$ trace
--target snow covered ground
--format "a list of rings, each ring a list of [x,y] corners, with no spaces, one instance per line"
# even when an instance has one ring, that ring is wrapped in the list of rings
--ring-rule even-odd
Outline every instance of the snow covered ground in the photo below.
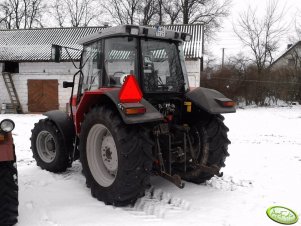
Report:
[[[223,178],[214,178],[206,184],[198,185],[187,183],[184,189],[179,189],[165,180],[156,177],[152,178],[153,186],[142,199],[138,200],[135,206],[131,207],[118,208],[106,205],[91,197],[90,191],[85,184],[85,179],[81,172],[81,163],[75,162],[67,172],[60,174],[50,173],[39,168],[32,157],[29,140],[33,124],[40,119],[42,115],[0,115],[0,121],[4,118],[12,118],[16,124],[16,128],[13,133],[18,157],[19,183],[20,190],[19,195],[20,204],[19,209],[19,226],[84,226],[103,225],[107,226],[148,225],[153,226],[182,225],[221,226],[262,225],[266,226],[278,225],[266,216],[266,209],[273,205],[281,205],[291,208],[301,215],[301,105],[292,107],[258,108],[239,109],[236,114],[225,115],[225,124],[230,128],[229,137],[232,143],[229,147],[230,156],[227,160]]]

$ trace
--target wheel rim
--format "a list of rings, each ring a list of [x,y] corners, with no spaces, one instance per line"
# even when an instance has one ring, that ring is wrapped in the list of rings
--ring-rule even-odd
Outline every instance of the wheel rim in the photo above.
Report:
[[[42,131],[38,134],[37,138],[36,143],[37,150],[40,157],[44,162],[49,163],[50,163],[55,159],[56,155],[56,150],[57,144],[52,134],[47,131]]]
[[[209,155],[209,146],[206,140],[207,139],[207,135],[206,130],[202,126],[199,130],[195,127],[192,127],[189,133],[189,142],[187,143],[190,143],[194,153],[191,153],[191,154],[194,158],[193,160],[199,164],[204,165],[206,166]]]
[[[118,158],[116,145],[112,135],[106,126],[102,124],[95,124],[90,130],[87,139],[86,149],[88,165],[93,177],[97,182],[99,184],[104,187],[109,187],[114,182],[117,175],[118,167]]]

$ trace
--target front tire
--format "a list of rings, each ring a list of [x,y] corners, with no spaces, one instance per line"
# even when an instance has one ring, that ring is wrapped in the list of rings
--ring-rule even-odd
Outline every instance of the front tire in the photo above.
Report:
[[[0,225],[3,226],[11,226],[17,223],[18,211],[18,204],[19,206],[18,197],[18,181],[17,166],[15,161],[11,161],[9,162],[0,162]]]
[[[139,125],[125,125],[118,114],[114,110],[104,107],[95,107],[87,114],[81,128],[79,148],[80,152],[80,158],[83,168],[83,172],[86,178],[87,186],[91,188],[91,193],[93,197],[108,204],[118,206],[122,206],[134,203],[139,197],[143,196],[145,190],[149,182],[150,172],[152,168],[152,159],[150,158],[152,151],[152,142],[146,129]]]
[[[33,156],[37,163],[41,168],[51,172],[64,172],[70,164],[69,155],[62,135],[53,122],[47,118],[46,119],[42,119],[37,123],[35,125],[32,131],[31,142],[31,147],[33,154]]]

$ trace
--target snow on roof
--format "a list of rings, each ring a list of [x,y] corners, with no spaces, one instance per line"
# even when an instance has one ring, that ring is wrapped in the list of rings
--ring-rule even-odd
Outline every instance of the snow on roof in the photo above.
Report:
[[[0,30],[0,62],[7,61],[50,61],[51,55],[51,45],[54,44],[71,47],[77,49],[82,49],[81,45],[77,44],[77,41],[81,38],[100,31],[106,27],[78,27],[76,28],[52,28],[30,29],[8,30]],[[195,25],[169,25],[163,26],[169,29],[188,33],[192,35],[192,41],[184,43],[184,53],[186,58],[197,58],[201,57],[202,39],[201,29],[202,25],[200,23]],[[71,58],[78,60],[80,57],[80,51],[69,50]],[[62,60],[69,60],[68,54],[63,49],[62,56]]]

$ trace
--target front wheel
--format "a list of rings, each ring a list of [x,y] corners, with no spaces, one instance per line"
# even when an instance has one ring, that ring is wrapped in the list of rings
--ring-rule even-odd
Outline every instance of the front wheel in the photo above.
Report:
[[[47,118],[46,119],[42,119],[37,123],[35,125],[32,131],[31,142],[31,147],[33,154],[33,156],[37,163],[41,168],[51,172],[65,172],[70,163],[69,155],[62,135],[54,123]]]
[[[17,223],[18,211],[18,204],[19,206],[18,197],[18,178],[16,162],[14,161],[10,161],[12,162],[0,162],[0,225],[3,226],[11,226]]]
[[[150,173],[152,166],[152,159],[150,158],[152,150],[152,143],[149,137],[149,134],[146,129],[138,125],[125,125],[122,121],[119,116],[114,110],[104,107],[96,107],[87,114],[81,128],[79,148],[80,152],[80,158],[83,168],[83,172],[86,178],[87,186],[91,188],[92,196],[99,200],[111,205],[120,206],[131,204],[135,202],[139,197],[143,195],[146,188],[149,182]]]

